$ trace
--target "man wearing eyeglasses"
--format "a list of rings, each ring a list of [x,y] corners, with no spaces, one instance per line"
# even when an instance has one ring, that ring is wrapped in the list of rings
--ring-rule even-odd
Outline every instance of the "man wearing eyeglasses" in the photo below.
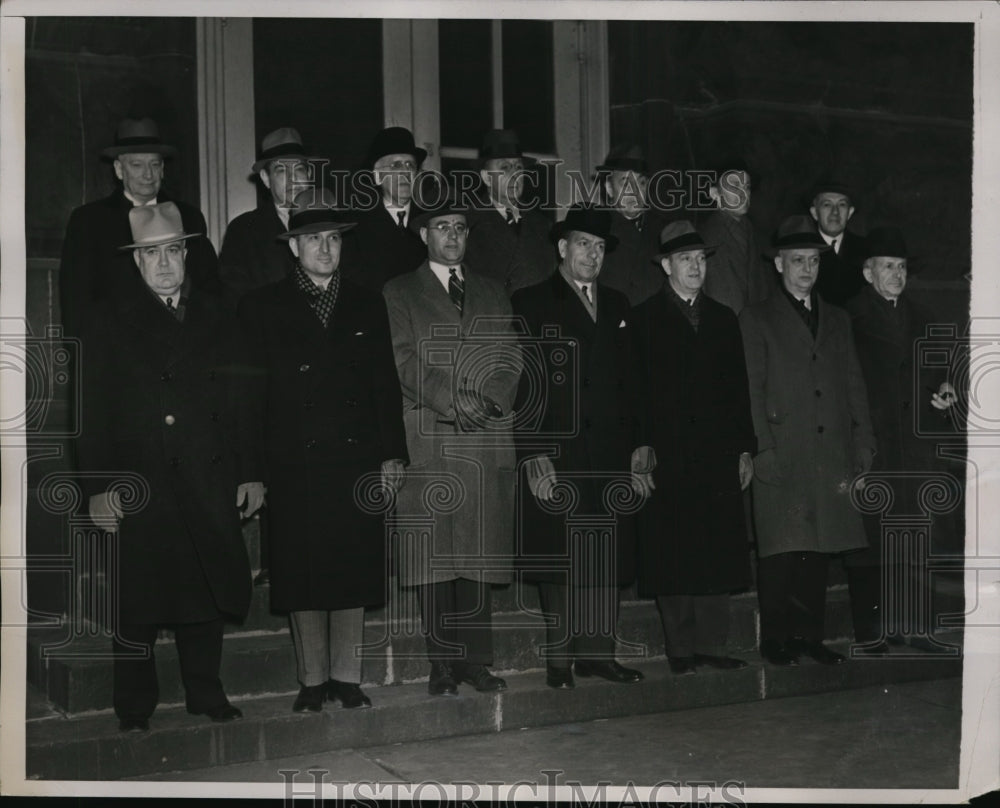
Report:
[[[430,665],[429,694],[452,697],[463,682],[484,693],[505,690],[506,682],[488,671],[493,662],[490,585],[508,583],[512,572],[496,565],[513,552],[514,485],[513,402],[521,370],[521,355],[513,329],[511,306],[502,285],[468,270],[464,261],[468,234],[465,211],[450,202],[417,218],[415,223],[427,245],[428,259],[415,271],[390,280],[384,288],[401,388],[410,468],[407,484],[397,498],[396,523],[433,523],[428,527],[400,531],[397,559],[400,585],[416,589]]]
[[[370,183],[360,183],[362,192],[352,202],[352,216],[358,223],[352,238],[345,241],[341,269],[343,276],[380,294],[387,280],[417,268],[426,259],[427,251],[414,226],[415,219],[422,212],[413,199],[413,189],[420,166],[427,155],[427,151],[416,146],[412,133],[403,127],[388,127],[377,134],[370,147],[362,170],[369,173]]]

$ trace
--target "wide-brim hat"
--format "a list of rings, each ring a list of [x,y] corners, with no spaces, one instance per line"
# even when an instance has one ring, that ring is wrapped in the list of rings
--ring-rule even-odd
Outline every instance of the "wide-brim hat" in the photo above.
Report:
[[[689,221],[682,220],[669,223],[660,232],[660,252],[655,255],[651,259],[653,263],[659,264],[662,259],[678,252],[703,249],[707,255],[714,253],[718,246],[706,244],[703,238]]]
[[[917,273],[919,267],[914,265],[919,260],[909,252],[902,231],[898,228],[890,226],[873,228],[864,238],[862,254],[864,260],[877,257],[889,257],[907,260],[907,273],[911,275]]]
[[[848,198],[852,207],[856,206],[855,190],[845,182],[835,178],[825,177],[814,183],[803,198],[805,208],[812,207],[815,198],[822,193],[835,193],[843,195]]]
[[[600,174],[616,171],[630,171],[644,175],[649,175],[649,168],[641,148],[634,144],[621,144],[611,149],[603,163],[597,166],[596,171]]]
[[[392,154],[408,154],[413,155],[419,167],[427,156],[427,151],[416,146],[412,132],[404,127],[389,127],[380,131],[373,140],[369,148],[363,168],[373,169],[376,161],[382,157]]]
[[[618,245],[618,238],[611,234],[612,219],[609,209],[577,204],[570,208],[565,219],[555,224],[550,231],[550,237],[553,243],[558,244],[559,239],[566,238],[571,231],[584,232],[604,240],[606,251],[613,251]]]
[[[256,159],[251,168],[251,173],[255,174],[268,166],[271,161],[284,157],[293,158],[310,159],[306,153],[300,136],[297,130],[291,127],[282,127],[265,135],[261,142],[260,149]]]
[[[112,160],[123,154],[132,153],[157,153],[166,159],[174,158],[178,152],[174,147],[164,143],[160,135],[157,124],[151,118],[144,118],[139,120],[126,119],[120,122],[116,131],[115,141],[114,145],[103,149],[100,155],[105,159]]]
[[[439,195],[436,204],[430,204],[427,209],[416,212],[412,219],[413,226],[417,228],[426,227],[434,219],[442,216],[455,215],[464,215],[468,221],[469,206],[464,202],[460,204],[453,188],[443,185],[438,186]]]
[[[350,211],[340,207],[332,191],[324,187],[319,195],[312,189],[300,191],[294,198],[289,217],[289,230],[277,236],[279,240],[287,240],[295,236],[328,231],[345,232],[357,226]]]
[[[478,155],[476,166],[481,169],[485,167],[485,162],[492,159],[515,158],[521,159],[525,166],[534,165],[538,160],[527,156],[522,151],[517,133],[513,130],[507,129],[492,129],[485,134]]]
[[[134,243],[122,246],[118,249],[126,250],[157,246],[200,236],[202,233],[185,233],[181,213],[174,202],[164,202],[159,204],[135,206],[129,210],[129,222]]]
[[[816,249],[822,252],[832,248],[822,238],[817,229],[815,221],[808,215],[793,215],[782,221],[772,238],[770,254],[772,257],[782,250],[793,249]]]

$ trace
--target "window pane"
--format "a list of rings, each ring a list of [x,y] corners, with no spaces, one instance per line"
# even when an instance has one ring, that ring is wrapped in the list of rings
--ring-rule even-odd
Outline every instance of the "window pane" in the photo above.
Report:
[[[492,128],[492,49],[491,22],[487,20],[440,20],[439,25],[439,64],[441,137],[443,146],[478,148],[486,131]]]
[[[526,151],[549,153],[555,152],[553,73],[553,37],[551,21],[504,20],[502,24],[504,127],[518,131],[522,147]]]

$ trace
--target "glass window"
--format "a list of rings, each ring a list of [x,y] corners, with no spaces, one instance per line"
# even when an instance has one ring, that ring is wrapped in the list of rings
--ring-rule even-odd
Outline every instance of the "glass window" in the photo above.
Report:
[[[492,97],[492,45],[491,22],[487,20],[440,20],[438,30],[441,143],[453,147],[479,148],[485,131],[493,128]]]
[[[553,27],[551,22],[527,20],[503,20],[502,27],[503,119],[504,127],[518,131],[523,151],[555,153],[554,110]]]

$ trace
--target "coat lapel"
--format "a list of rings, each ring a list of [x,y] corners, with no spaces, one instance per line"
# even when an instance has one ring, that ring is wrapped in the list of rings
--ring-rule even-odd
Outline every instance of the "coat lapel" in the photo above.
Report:
[[[463,306],[463,313],[460,315],[444,287],[430,267],[429,262],[424,261],[416,271],[425,299],[433,310],[435,322],[446,323],[464,323],[469,317],[469,311],[473,307],[467,304]],[[469,296],[469,285],[466,283],[466,295]]]

